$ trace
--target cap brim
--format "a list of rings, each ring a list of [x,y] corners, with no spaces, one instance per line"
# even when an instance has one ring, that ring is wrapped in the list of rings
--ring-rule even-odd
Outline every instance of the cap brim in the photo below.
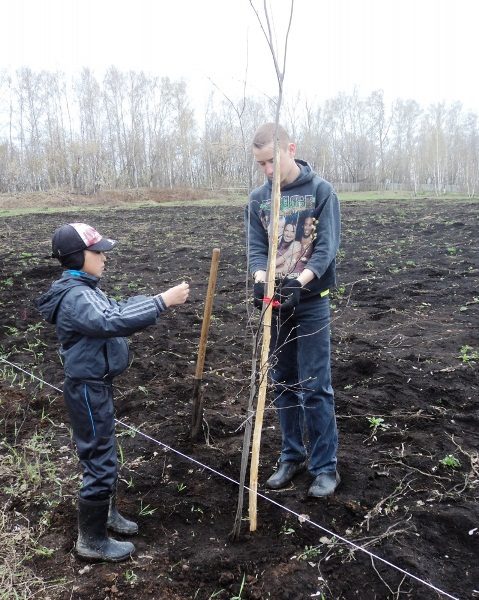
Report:
[[[99,241],[85,249],[96,252],[107,252],[113,249],[117,242],[116,240],[105,238],[103,238]]]

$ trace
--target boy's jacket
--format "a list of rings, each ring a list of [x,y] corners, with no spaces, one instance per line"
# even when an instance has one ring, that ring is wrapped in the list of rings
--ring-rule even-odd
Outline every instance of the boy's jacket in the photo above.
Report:
[[[136,296],[120,302],[108,298],[98,287],[99,279],[82,271],[66,270],[60,279],[54,282],[49,290],[36,300],[36,306],[45,319],[56,326],[57,335],[61,345],[60,351],[64,364],[65,376],[74,379],[109,379],[123,372],[128,365],[129,357],[128,342],[124,337],[155,323],[162,309],[154,297]]]

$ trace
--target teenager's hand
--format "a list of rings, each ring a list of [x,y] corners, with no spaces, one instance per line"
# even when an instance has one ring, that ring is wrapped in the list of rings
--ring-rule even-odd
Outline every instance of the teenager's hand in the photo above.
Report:
[[[283,311],[289,311],[299,304],[300,300],[302,284],[298,279],[292,278],[286,278],[282,284],[278,294],[280,303],[278,310]]]
[[[255,283],[262,282],[264,283],[266,278],[266,271],[260,270],[259,270],[254,273],[254,281]]]
[[[263,282],[255,282],[253,288],[254,306],[260,310],[262,309],[263,305],[263,300],[265,293],[265,283]]]
[[[188,298],[189,294],[189,284],[185,282],[182,283],[169,289],[168,290],[160,294],[166,307],[173,306],[185,303]]]

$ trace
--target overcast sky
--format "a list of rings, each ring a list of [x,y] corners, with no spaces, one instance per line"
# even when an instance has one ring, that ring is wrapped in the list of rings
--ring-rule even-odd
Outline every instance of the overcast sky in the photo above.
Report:
[[[74,73],[88,65],[100,78],[108,65],[188,79],[195,94],[206,95],[211,79],[227,94],[233,97],[240,95],[240,82],[246,78],[249,94],[276,95],[277,85],[271,56],[257,20],[248,0],[0,0],[0,68],[15,69],[21,66]],[[399,98],[414,98],[424,107],[438,101],[461,101],[465,107],[479,113],[477,29],[479,18],[479,0],[295,0],[285,79],[285,92],[290,95],[298,91],[312,99],[322,101],[341,92],[351,93],[355,86],[363,97],[376,89],[384,89],[386,102]],[[290,0],[270,0],[281,56],[286,19],[289,15]],[[254,0],[254,4],[262,15],[263,0]]]

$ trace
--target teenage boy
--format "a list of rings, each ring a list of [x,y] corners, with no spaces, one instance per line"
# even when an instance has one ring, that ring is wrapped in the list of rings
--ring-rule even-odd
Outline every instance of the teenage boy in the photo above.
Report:
[[[283,127],[279,126],[277,134],[280,151],[279,163],[281,195],[279,216],[297,224],[312,215],[314,219],[313,248],[302,254],[286,275],[280,269],[277,274],[275,299],[280,303],[273,311],[270,352],[271,374],[275,391],[275,405],[278,412],[282,438],[282,447],[278,468],[266,482],[266,487],[273,489],[283,488],[299,473],[307,467],[312,478],[308,491],[308,496],[319,497],[331,495],[339,484],[340,478],[336,468],[338,439],[330,365],[330,326],[329,289],[336,284],[335,259],[340,239],[340,212],[338,199],[332,185],[317,175],[305,161],[295,159],[296,147]],[[252,144],[255,160],[267,178],[264,184],[252,191],[245,214],[249,269],[254,278],[254,304],[259,307],[269,300],[264,298],[271,216],[272,179],[275,166],[273,162],[276,127],[274,123],[266,123],[256,131]],[[303,438],[303,426],[305,422],[309,440],[309,460]]]
[[[52,240],[52,256],[58,259],[65,270],[60,278],[37,301],[37,308],[48,322],[55,324],[65,373],[63,395],[68,410],[76,448],[83,470],[83,481],[78,500],[78,537],[75,549],[81,558],[116,562],[127,559],[135,550],[133,543],[116,541],[108,536],[107,529],[123,534],[135,534],[138,530],[137,524],[124,518],[116,508],[117,456],[116,450],[112,380],[127,368],[129,359],[128,341],[124,338],[155,323],[167,307],[185,303],[189,294],[189,285],[183,283],[155,296],[136,296],[120,302],[107,297],[98,286],[106,261],[105,253],[113,249],[117,241],[103,237],[92,227],[83,223],[72,223],[61,226],[54,232]]]

